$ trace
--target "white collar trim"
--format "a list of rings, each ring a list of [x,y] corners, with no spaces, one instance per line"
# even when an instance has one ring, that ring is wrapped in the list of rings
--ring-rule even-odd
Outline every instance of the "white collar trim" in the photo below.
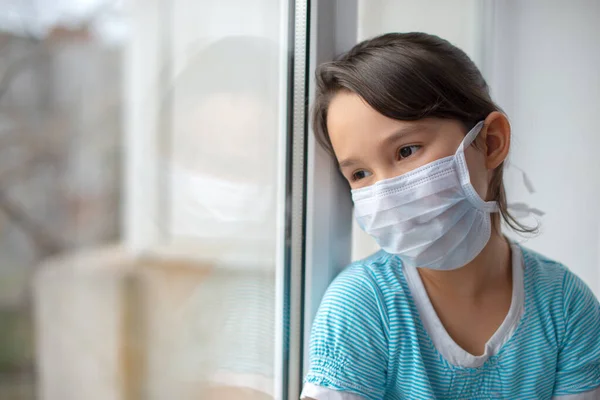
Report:
[[[518,245],[511,243],[512,255],[512,269],[513,289],[510,308],[503,322],[486,344],[484,354],[476,357],[459,346],[449,335],[439,318],[427,294],[420,276],[416,268],[403,267],[406,279],[416,305],[422,323],[426,331],[439,353],[450,363],[457,366],[469,368],[476,368],[481,366],[491,357],[497,354],[501,348],[512,336],[524,313],[524,269],[522,253]]]

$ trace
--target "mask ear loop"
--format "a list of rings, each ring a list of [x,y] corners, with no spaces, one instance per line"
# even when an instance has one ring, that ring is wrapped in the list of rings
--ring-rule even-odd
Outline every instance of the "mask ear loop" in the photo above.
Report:
[[[470,182],[470,175],[464,157],[464,150],[474,142],[484,125],[484,121],[480,121],[469,131],[459,146],[455,154],[460,173],[461,184],[464,188],[472,202],[479,208],[489,212],[495,212],[499,210],[496,202],[485,202],[481,199],[472,186]],[[522,218],[534,215],[541,217],[545,215],[544,211],[530,206],[526,203],[522,202],[508,203],[507,208],[517,214]],[[536,193],[533,183],[525,171],[507,160],[505,163],[506,168],[512,167],[520,172],[522,177],[522,181],[529,194]],[[492,203],[495,205],[493,211],[489,205]]]
[[[484,121],[482,120],[477,123],[465,136],[465,137],[459,146],[455,154],[456,155],[460,154],[458,153],[460,152],[464,152],[465,149],[471,145],[479,134],[482,129],[484,125]]]
[[[470,180],[470,176],[464,153],[465,148],[471,145],[480,132],[484,125],[484,121],[482,120],[475,125],[467,134],[459,146],[454,156],[454,158],[458,171],[460,183],[468,200],[478,209],[485,212],[491,213],[500,211],[497,202],[493,201],[486,201],[481,198],[472,185]]]

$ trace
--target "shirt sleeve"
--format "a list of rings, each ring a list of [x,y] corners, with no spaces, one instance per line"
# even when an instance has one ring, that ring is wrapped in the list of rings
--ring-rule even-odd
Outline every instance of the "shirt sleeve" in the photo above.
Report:
[[[388,363],[388,351],[384,305],[371,272],[363,266],[358,265],[350,267],[337,277],[328,289],[323,299],[313,324],[310,343],[310,368],[304,383],[336,391],[354,394],[368,400],[379,400],[383,398],[386,384],[386,374]]]
[[[564,309],[564,334],[560,345],[554,391],[554,397],[582,394],[596,390],[600,385],[600,304],[591,291],[581,279],[574,274],[567,272],[564,279],[563,287]]]

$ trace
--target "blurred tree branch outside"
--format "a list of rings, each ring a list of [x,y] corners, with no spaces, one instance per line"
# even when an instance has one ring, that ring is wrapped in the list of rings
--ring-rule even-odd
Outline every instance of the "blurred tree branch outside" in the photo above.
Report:
[[[120,186],[121,92],[121,54],[119,48],[105,46],[93,37],[90,26],[111,5],[111,1],[104,3],[76,26],[54,26],[43,38],[32,34],[30,29],[23,29],[24,34],[0,33],[0,398],[34,399],[32,386],[34,359],[29,282],[38,264],[43,260],[78,248],[103,244],[118,239]]]

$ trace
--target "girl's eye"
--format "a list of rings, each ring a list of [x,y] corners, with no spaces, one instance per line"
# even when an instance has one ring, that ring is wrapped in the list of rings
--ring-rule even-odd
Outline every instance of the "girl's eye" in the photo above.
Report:
[[[411,145],[413,146],[408,146],[400,148],[398,152],[398,159],[402,159],[407,158],[415,154],[422,146],[418,145]]]
[[[356,181],[362,179],[363,179],[371,175],[371,173],[365,170],[358,170],[352,174],[352,181]]]

